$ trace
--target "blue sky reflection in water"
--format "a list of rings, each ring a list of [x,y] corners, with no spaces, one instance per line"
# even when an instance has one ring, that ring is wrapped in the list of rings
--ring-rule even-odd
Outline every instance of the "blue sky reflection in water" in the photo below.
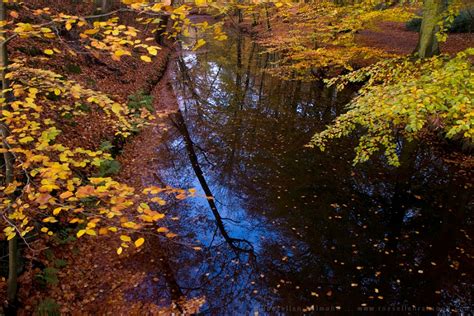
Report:
[[[352,166],[354,137],[337,141],[324,153],[304,147],[313,133],[320,130],[345,109],[344,105],[354,95],[354,91],[337,92],[317,82],[281,81],[264,72],[278,57],[263,52],[247,37],[232,33],[229,42],[211,42],[199,53],[185,52],[175,66],[175,89],[182,113],[180,118],[174,117],[157,150],[160,167],[154,180],[155,184],[186,188],[197,188],[199,198],[168,201],[168,217],[180,217],[164,223],[179,236],[171,241],[163,240],[161,246],[165,254],[159,259],[168,263],[159,267],[160,282],[145,285],[150,296],[174,298],[180,295],[207,298],[201,311],[212,314],[244,313],[269,307],[295,310],[320,306],[352,310],[366,306],[379,308],[424,307],[464,310],[472,303],[472,169],[445,162],[443,148],[435,146],[409,145],[401,139],[403,166],[397,169],[388,166],[382,158],[357,167]],[[204,197],[203,180],[213,196],[214,206]]]

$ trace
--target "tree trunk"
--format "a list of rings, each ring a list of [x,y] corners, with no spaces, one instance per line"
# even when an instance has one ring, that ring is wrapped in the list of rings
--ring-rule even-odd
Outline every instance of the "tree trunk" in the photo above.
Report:
[[[8,306],[14,306],[16,301],[17,287],[17,276],[19,256],[18,255],[18,236],[13,237],[8,243],[9,249],[9,268],[8,281],[7,290]]]
[[[268,5],[266,2],[264,5],[265,9],[266,19],[267,30],[271,30],[270,18],[268,9]]]
[[[98,14],[103,14],[108,12],[110,8],[111,2],[110,0],[95,0],[95,13]]]
[[[16,305],[17,283],[17,271],[19,258],[18,253],[18,237],[16,236],[9,241],[9,266],[8,273],[6,310],[14,310]],[[2,42],[0,46],[0,64],[1,72],[0,72],[2,87],[2,97],[4,100],[4,105],[11,101],[12,96],[10,92],[4,91],[9,88],[9,83],[6,77],[8,63],[7,44],[5,41],[6,37],[6,33],[3,27],[0,27],[0,35]],[[7,186],[13,181],[13,156],[8,152],[3,154],[5,166],[5,181],[4,185]],[[0,132],[2,140],[1,144],[4,149],[8,149],[8,145],[6,139],[9,133],[7,126],[2,123],[0,127]],[[6,8],[5,4],[2,0],[0,3],[0,22],[6,21]]]
[[[162,14],[160,18],[160,20],[156,29],[155,36],[155,40],[160,46],[164,46],[165,44],[165,33],[167,32],[169,19],[170,16],[167,14]]]
[[[5,68],[8,66],[7,45],[5,41],[7,35],[4,28],[0,25],[0,36],[2,43],[0,46],[0,65],[1,69],[0,71],[2,86],[2,96],[6,101],[7,97],[6,94],[5,89],[7,89],[9,85],[6,76],[7,69]],[[3,1],[0,4],[0,21],[3,23],[6,19],[6,7]]]
[[[422,58],[431,57],[439,53],[439,44],[436,37],[436,34],[439,30],[438,22],[440,21],[440,18],[444,8],[443,0],[424,0],[423,13],[423,17],[420,32],[418,45],[416,51],[421,59]]]

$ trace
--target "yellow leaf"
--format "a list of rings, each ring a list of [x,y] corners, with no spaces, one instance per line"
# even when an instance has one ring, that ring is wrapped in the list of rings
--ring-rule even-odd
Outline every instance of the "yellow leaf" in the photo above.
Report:
[[[117,114],[119,114],[121,112],[122,108],[120,104],[118,103],[114,103],[112,106],[112,111]]]
[[[149,54],[155,56],[156,56],[158,52],[156,48],[152,47],[148,47],[147,49]]]
[[[7,240],[11,240],[12,239],[16,236],[16,232],[12,232],[14,233],[9,234],[7,238]]]
[[[192,50],[194,51],[198,49],[207,43],[206,42],[204,39],[199,39],[196,44],[193,48]]]
[[[141,238],[137,239],[134,243],[137,248],[143,245],[143,244],[145,240],[144,238]]]
[[[146,62],[150,62],[152,61],[150,57],[145,55],[143,55],[139,58],[143,61]]]
[[[23,143],[28,143],[34,140],[33,137],[29,136],[28,136],[21,138],[19,141],[19,142],[25,144]]]
[[[53,217],[46,217],[48,218],[44,218],[43,221],[44,222],[48,223],[46,222],[54,223],[58,221]]]
[[[172,233],[168,233],[167,232],[166,237],[171,238],[173,238],[177,236],[177,234]]]
[[[19,183],[15,181],[15,182],[9,184],[5,190],[4,188],[4,193],[6,194],[10,194],[14,192],[15,192],[16,188],[18,187]]]
[[[118,49],[120,50],[116,50],[114,53],[114,56],[119,57],[119,58],[124,55],[130,55],[132,54],[128,51],[122,49]]]
[[[86,232],[86,234],[94,236],[96,236],[96,232],[92,229],[88,229],[84,232]]]
[[[89,29],[85,31],[84,34],[89,35],[93,35],[99,32],[99,29]]]
[[[46,49],[45,51],[44,49],[44,53],[47,55],[53,55],[54,53],[54,51],[50,49]]]
[[[60,207],[56,208],[53,210],[53,215],[57,215],[61,212],[62,208]]]
[[[120,238],[122,241],[126,242],[130,242],[131,240],[131,238],[130,237],[125,235],[121,235]]]
[[[117,249],[117,254],[120,255],[122,253],[123,249],[124,248],[120,247]]]
[[[83,230],[79,230],[76,235],[78,238],[79,238],[85,234],[86,232],[86,230],[82,229]]]

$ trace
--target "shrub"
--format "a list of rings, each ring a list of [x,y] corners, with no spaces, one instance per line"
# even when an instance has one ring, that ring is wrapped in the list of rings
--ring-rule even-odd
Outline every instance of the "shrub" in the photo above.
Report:
[[[422,19],[421,17],[417,17],[413,18],[407,22],[406,23],[406,29],[410,31],[419,32],[421,27]]]
[[[37,274],[36,277],[40,284],[45,285],[55,285],[59,282],[58,275],[57,277],[58,270],[52,267],[48,267],[44,269],[42,273]]]
[[[468,33],[474,31],[474,9],[466,9],[461,11],[459,15],[457,15],[448,30],[449,33]],[[422,19],[421,17],[416,17],[406,22],[406,29],[412,31],[419,32],[421,27]]]
[[[110,152],[112,149],[113,151],[114,146],[113,145],[110,141],[106,140],[104,141],[100,144],[99,150],[100,149],[101,151]]]
[[[119,162],[115,160],[103,160],[100,165],[99,168],[98,173],[98,177],[105,177],[117,174],[120,170],[121,166]]]
[[[42,301],[39,304],[36,311],[38,315],[43,316],[53,316],[60,315],[60,311],[59,310],[60,306],[57,304],[55,300],[50,298],[47,298]]]
[[[74,74],[81,74],[82,72],[82,71],[81,67],[77,64],[70,63],[65,66],[65,70],[69,73]]]
[[[137,110],[144,108],[153,113],[154,112],[153,101],[153,97],[150,95],[146,94],[142,91],[138,91],[138,92],[128,97],[129,101],[128,102],[128,106],[130,109]]]
[[[449,30],[450,32],[455,33],[466,33],[473,32],[474,30],[474,8],[470,9],[461,11],[459,15],[455,17],[454,21]]]

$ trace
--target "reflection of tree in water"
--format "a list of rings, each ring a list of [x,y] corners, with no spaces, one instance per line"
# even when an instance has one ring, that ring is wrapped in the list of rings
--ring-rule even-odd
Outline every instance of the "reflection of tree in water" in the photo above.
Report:
[[[260,241],[254,258],[236,249],[244,247],[225,229],[238,224],[221,217],[214,199],[203,212],[213,211],[214,219],[187,210],[185,200],[174,211],[181,216],[182,230],[192,239],[197,235],[212,235],[212,241],[201,253],[174,247],[170,252],[178,282],[185,295],[205,295],[208,301],[207,311],[218,313],[238,307],[245,311],[261,302],[262,306],[274,304],[283,306],[340,305],[346,307],[403,305],[457,307],[469,304],[472,264],[470,260],[472,227],[470,213],[472,191],[467,171],[442,163],[441,155],[428,148],[401,143],[403,166],[395,171],[378,160],[356,168],[351,168],[352,152],[351,139],[339,142],[323,153],[306,150],[303,146],[316,129],[321,129],[337,114],[350,96],[350,91],[337,95],[331,89],[324,89],[317,83],[285,82],[276,80],[259,69],[270,65],[275,56],[263,54],[245,36],[230,44],[210,43],[222,47],[212,47],[205,53],[188,56],[180,61],[176,88],[182,103],[183,115],[174,119],[179,131],[167,141],[174,144],[181,138],[181,144],[170,149],[167,161],[173,161],[173,169],[180,178],[185,173],[189,178],[180,180],[181,184],[191,183],[196,175],[207,196],[224,197],[228,194],[237,197],[250,218],[263,215],[275,234]]]
[[[236,302],[244,296],[254,292],[249,286],[257,284],[258,278],[256,274],[258,270],[255,265],[255,259],[252,244],[247,240],[233,237],[226,229],[225,220],[220,214],[212,192],[204,176],[190,136],[179,111],[173,118],[173,122],[180,137],[184,139],[184,146],[168,147],[170,157],[166,160],[173,164],[173,171],[183,168],[191,170],[198,179],[207,197],[207,204],[212,212],[213,218],[192,214],[187,215],[187,206],[178,204],[167,206],[180,208],[176,213],[181,217],[181,221],[186,227],[177,230],[186,237],[194,239],[197,234],[203,236],[211,233],[212,237],[209,243],[199,252],[177,245],[167,245],[166,250],[166,256],[159,257],[161,262],[158,268],[165,277],[166,283],[162,290],[171,291],[171,300],[179,305],[179,299],[175,299],[177,294],[188,297],[206,297],[207,302],[202,311],[211,312],[221,312],[228,308],[230,312],[237,308]],[[191,178],[181,179],[182,184],[193,183]],[[171,258],[172,263],[162,262],[169,260],[165,258]],[[176,276],[178,280],[172,279],[170,275]],[[185,230],[191,228],[186,236]],[[251,307],[246,306],[243,310]],[[205,209],[201,211],[209,212]],[[170,270],[175,272],[169,273]]]
[[[245,252],[253,255],[253,246],[248,240],[231,237],[226,230],[222,217],[219,212],[215,202],[215,198],[205,178],[197,156],[194,149],[194,144],[189,133],[184,119],[180,110],[179,109],[172,121],[175,126],[180,132],[184,140],[187,153],[194,172],[206,196],[210,208],[213,214],[218,229],[224,239],[235,252]]]

